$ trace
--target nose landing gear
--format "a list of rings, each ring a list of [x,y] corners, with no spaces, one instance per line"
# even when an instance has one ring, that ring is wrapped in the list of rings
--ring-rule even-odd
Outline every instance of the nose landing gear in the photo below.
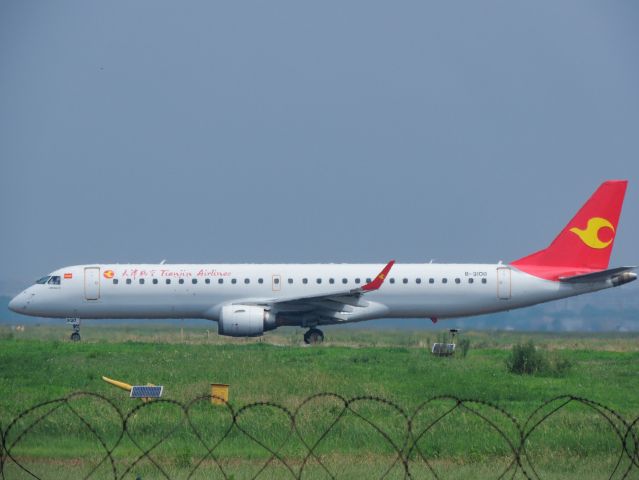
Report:
[[[307,344],[318,344],[322,343],[324,339],[324,335],[322,331],[316,328],[310,328],[304,335],[304,342]]]
[[[80,331],[80,319],[78,318],[67,318],[67,324],[71,325],[73,330],[70,336],[70,340],[74,342],[77,342],[81,340]]]

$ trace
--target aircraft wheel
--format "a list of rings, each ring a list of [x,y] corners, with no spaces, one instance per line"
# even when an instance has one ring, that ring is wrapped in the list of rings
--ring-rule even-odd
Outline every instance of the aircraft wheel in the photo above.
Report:
[[[81,337],[79,333],[75,332],[70,335],[70,337],[71,341],[76,342],[77,342],[81,340]]]
[[[319,344],[323,342],[324,338],[323,332],[316,328],[310,328],[304,335],[304,342],[307,344]]]

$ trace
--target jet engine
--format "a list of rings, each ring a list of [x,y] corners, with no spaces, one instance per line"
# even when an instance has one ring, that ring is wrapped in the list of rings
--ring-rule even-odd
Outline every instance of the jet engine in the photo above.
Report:
[[[255,336],[261,336],[263,332],[276,328],[276,315],[264,307],[240,305],[227,305],[222,308],[218,322],[218,334],[223,335],[236,337]]]

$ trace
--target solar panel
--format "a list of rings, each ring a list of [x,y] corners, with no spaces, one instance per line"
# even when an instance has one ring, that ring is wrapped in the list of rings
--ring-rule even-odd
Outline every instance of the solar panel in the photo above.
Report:
[[[163,386],[132,386],[130,393],[130,398],[161,398],[163,391]]]

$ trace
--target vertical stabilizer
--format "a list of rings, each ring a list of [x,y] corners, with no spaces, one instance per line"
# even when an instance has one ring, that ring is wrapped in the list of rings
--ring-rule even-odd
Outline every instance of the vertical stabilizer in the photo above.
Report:
[[[627,185],[627,180],[611,180],[603,183],[595,192],[547,248],[510,263],[521,270],[543,278],[555,280],[561,275],[600,270],[608,268],[623,202]]]

